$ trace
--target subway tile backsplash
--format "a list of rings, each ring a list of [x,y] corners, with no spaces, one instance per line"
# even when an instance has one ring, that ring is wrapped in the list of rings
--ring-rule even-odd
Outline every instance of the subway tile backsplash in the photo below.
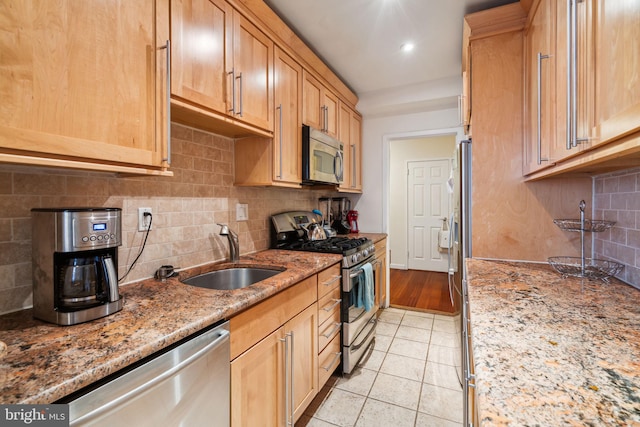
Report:
[[[233,187],[233,140],[228,138],[173,123],[172,128],[172,177],[118,177],[113,174],[84,172],[9,165],[0,165],[0,314],[32,305],[31,263],[31,230],[30,209],[36,207],[80,207],[84,206],[119,207],[123,209],[123,242],[118,252],[119,277],[123,276],[141,248],[145,233],[137,231],[137,207],[152,207],[153,227],[140,260],[120,285],[151,277],[159,266],[169,264],[183,268],[225,259],[228,255],[227,239],[218,235],[220,227],[215,223],[228,223],[231,228],[239,233],[241,254],[267,249],[269,245],[270,215],[284,210],[317,208],[317,198],[328,194],[318,190],[242,187]],[[249,221],[235,222],[236,203],[246,203],[249,207]]]
[[[594,233],[594,257],[614,260],[626,266],[618,278],[640,289],[640,167],[623,171],[594,177],[594,219],[616,221],[615,225],[609,230],[601,233]]]

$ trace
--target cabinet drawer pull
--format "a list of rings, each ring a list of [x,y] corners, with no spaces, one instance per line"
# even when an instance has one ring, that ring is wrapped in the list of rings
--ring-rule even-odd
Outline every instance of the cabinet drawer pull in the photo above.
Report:
[[[337,275],[335,276],[329,280],[322,283],[322,285],[327,286],[328,286],[334,283],[342,277],[341,275]]]
[[[326,338],[330,338],[332,336],[341,328],[341,324],[340,322],[336,322],[335,324],[334,322],[334,327],[329,333],[323,334],[325,333],[321,334],[321,335]]]
[[[338,361],[342,354],[342,352],[336,352],[334,355],[334,357],[328,366],[321,368],[328,372],[331,368],[331,367],[336,365],[334,364]]]
[[[334,308],[341,303],[342,299],[333,299],[334,303],[329,306],[326,306],[321,309],[325,311],[326,312],[330,312]]]

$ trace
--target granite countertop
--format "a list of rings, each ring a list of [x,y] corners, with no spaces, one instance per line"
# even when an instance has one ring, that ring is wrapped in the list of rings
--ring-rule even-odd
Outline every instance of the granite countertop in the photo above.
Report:
[[[577,278],[563,278],[546,264],[504,262],[469,259],[467,264],[472,346],[476,378],[476,399],[480,426],[551,425],[640,425],[640,291],[615,279],[608,283]]]
[[[52,403],[76,391],[221,320],[226,319],[238,312],[340,261],[342,255],[274,250],[268,250],[239,258],[237,265],[287,268],[284,272],[246,288],[229,291],[209,290],[182,284],[179,279],[222,268],[231,267],[231,263],[214,263],[180,272],[179,277],[169,278],[165,283],[150,279],[120,287],[120,292],[125,298],[124,308],[119,313],[75,326],[59,326],[33,319],[31,309],[0,316],[0,342],[6,343],[7,349],[0,361],[0,404],[20,403],[39,404]]]
[[[342,235],[338,235],[341,236],[352,238],[356,238],[365,237],[370,239],[375,243],[376,243],[386,238],[387,238],[387,234],[383,233],[373,233],[362,232],[358,233],[353,233]]]

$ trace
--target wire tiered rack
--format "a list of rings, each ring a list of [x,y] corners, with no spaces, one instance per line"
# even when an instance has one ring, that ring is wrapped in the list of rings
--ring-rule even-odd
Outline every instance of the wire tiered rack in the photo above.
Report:
[[[557,271],[565,277],[569,276],[593,279],[600,279],[606,282],[609,278],[618,274],[623,270],[623,265],[614,261],[601,259],[587,258],[585,255],[585,233],[590,232],[601,232],[607,230],[613,226],[616,222],[610,221],[585,219],[585,208],[586,204],[583,199],[579,204],[580,212],[580,219],[555,219],[554,222],[560,229],[570,232],[580,232],[581,238],[581,257],[560,256],[548,258],[549,264]]]

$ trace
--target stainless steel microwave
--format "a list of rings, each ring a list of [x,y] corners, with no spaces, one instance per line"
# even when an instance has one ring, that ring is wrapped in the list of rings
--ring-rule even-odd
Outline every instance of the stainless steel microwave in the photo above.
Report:
[[[316,129],[303,124],[302,131],[302,180],[304,184],[340,184],[343,180],[343,164],[344,157],[343,148],[343,144],[334,138]]]

